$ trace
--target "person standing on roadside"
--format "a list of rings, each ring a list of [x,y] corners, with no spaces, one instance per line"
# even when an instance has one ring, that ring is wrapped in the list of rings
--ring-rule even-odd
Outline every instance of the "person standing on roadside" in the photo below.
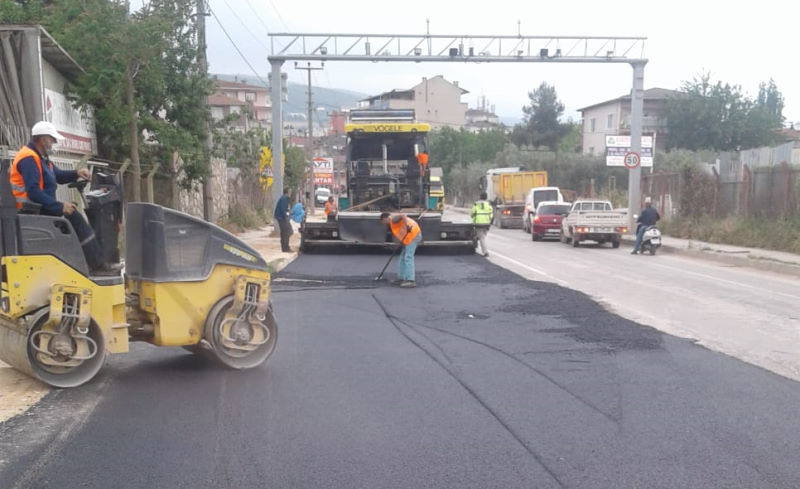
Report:
[[[487,201],[487,192],[481,192],[479,200],[475,202],[471,210],[470,214],[472,222],[475,226],[476,235],[477,235],[483,256],[488,257],[488,252],[485,240],[491,224],[493,216],[493,206]]]
[[[293,231],[289,219],[289,198],[291,194],[291,189],[287,187],[283,189],[283,194],[277,201],[274,212],[274,217],[278,223],[280,235],[281,248],[282,252],[291,252],[289,245],[289,239]]]

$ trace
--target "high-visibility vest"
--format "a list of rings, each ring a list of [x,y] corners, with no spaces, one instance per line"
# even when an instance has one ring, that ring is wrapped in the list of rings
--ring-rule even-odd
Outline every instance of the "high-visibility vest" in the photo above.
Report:
[[[335,203],[332,206],[331,202],[326,202],[324,213],[327,216],[332,212],[335,216],[337,212]]]
[[[22,147],[15,157],[10,170],[10,181],[16,202],[16,206],[18,209],[22,208],[24,202],[30,201],[26,189],[24,179],[18,168],[18,164],[23,158],[32,157],[36,161],[39,171],[39,189],[44,190],[44,177],[41,159],[38,153],[27,146]]]
[[[493,209],[490,203],[484,200],[476,201],[471,210],[471,216],[473,224],[486,225],[490,225],[493,217]]]
[[[390,225],[393,235],[404,245],[409,245],[421,232],[419,224],[412,219],[402,214],[393,214],[390,218]]]

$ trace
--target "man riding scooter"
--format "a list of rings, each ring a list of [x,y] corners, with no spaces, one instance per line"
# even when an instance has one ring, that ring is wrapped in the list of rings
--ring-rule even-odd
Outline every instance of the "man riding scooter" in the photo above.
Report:
[[[644,233],[647,228],[655,225],[660,218],[660,216],[656,209],[653,208],[651,202],[651,198],[647,197],[645,200],[645,207],[637,220],[638,224],[635,244],[631,254],[636,254],[640,252]]]
[[[25,204],[34,203],[41,215],[64,216],[70,223],[80,241],[87,262],[93,274],[118,274],[120,270],[118,265],[104,262],[102,252],[93,230],[72,202],[61,202],[56,199],[56,191],[58,184],[64,184],[91,177],[89,171],[84,168],[75,171],[58,169],[49,159],[49,153],[57,142],[64,139],[51,122],[39,121],[32,128],[32,137],[30,142],[19,150],[10,169],[10,180],[17,207],[25,212]]]

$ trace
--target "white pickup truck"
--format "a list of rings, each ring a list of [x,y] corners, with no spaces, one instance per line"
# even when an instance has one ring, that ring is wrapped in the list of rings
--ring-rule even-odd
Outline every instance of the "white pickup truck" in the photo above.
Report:
[[[580,199],[575,201],[569,212],[562,220],[560,239],[562,243],[570,243],[577,248],[582,241],[589,240],[604,244],[610,242],[613,248],[619,248],[621,235],[627,233],[627,217],[624,212],[614,211],[611,202],[604,200],[588,200]]]

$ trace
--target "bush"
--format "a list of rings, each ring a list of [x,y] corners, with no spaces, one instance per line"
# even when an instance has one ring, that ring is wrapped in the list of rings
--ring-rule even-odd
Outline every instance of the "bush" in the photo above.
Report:
[[[775,250],[796,253],[800,253],[800,218],[772,220],[767,219],[730,217],[722,219],[716,219],[709,216],[703,216],[692,218],[673,218],[660,223],[660,227],[665,234],[679,238],[692,239],[714,243]]]
[[[240,203],[236,203],[229,208],[228,217],[221,223],[221,227],[229,231],[237,233],[250,229],[259,228],[269,223],[264,208],[255,209],[244,205]]]

